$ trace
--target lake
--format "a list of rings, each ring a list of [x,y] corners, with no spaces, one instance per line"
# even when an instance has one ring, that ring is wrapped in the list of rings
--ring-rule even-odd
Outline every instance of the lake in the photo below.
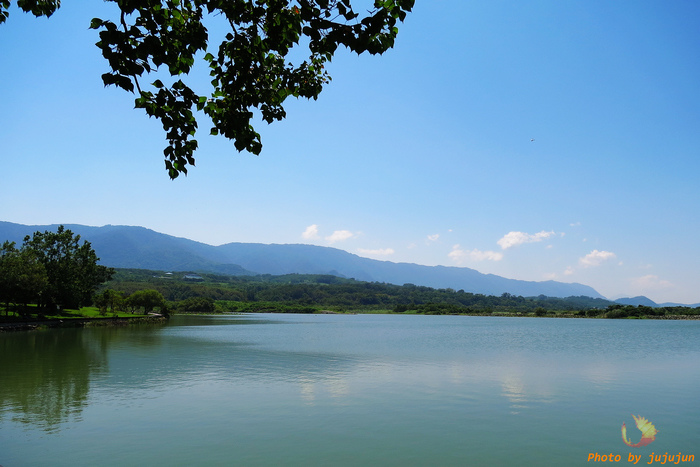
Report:
[[[232,316],[175,316],[168,324],[107,328],[65,329],[0,334],[0,464],[5,467],[28,466],[230,465],[253,466],[505,466],[516,465],[569,466],[598,464],[589,455],[610,456],[627,466],[630,454],[640,457],[637,465],[648,465],[651,454],[694,456],[699,460],[678,465],[700,465],[700,321],[614,320],[398,315],[317,315],[253,314]],[[647,417],[660,432],[649,446],[634,448],[623,444],[620,428],[624,421],[633,444],[642,438],[631,414]]]

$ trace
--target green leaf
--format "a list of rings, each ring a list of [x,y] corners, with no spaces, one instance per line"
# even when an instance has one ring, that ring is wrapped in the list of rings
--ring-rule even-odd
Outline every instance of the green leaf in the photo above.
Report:
[[[253,115],[257,115],[267,122],[284,119],[287,113],[281,104],[290,96],[316,99],[330,78],[323,66],[342,45],[356,53],[381,53],[392,47],[398,31],[396,25],[413,7],[415,0],[374,0],[374,9],[358,14],[352,8],[352,0],[165,0],[110,0],[121,9],[121,19],[115,22],[92,17],[89,29],[99,29],[99,47],[110,68],[102,77],[104,84],[117,86],[131,92],[138,88],[141,75],[157,70],[179,77],[169,88],[158,78],[151,83],[156,93],[140,92],[134,104],[160,121],[166,134],[167,146],[164,151],[168,173],[172,179],[185,172],[188,165],[193,165],[197,142],[191,139],[197,128],[196,116],[209,118],[212,124],[211,135],[222,135],[231,140],[238,150],[259,154],[263,146],[252,124]],[[195,65],[195,58],[208,64],[211,86],[202,97],[185,84],[185,77]],[[219,44],[211,43],[203,19],[204,14],[221,15],[230,28]],[[60,0],[17,0],[18,5],[37,14],[50,15],[60,4]],[[9,0],[0,0],[0,23],[6,17]],[[309,46],[309,60],[296,59],[308,55],[299,49]]]
[[[103,23],[103,21],[101,19],[97,18],[93,18],[90,23],[89,29],[98,29]]]

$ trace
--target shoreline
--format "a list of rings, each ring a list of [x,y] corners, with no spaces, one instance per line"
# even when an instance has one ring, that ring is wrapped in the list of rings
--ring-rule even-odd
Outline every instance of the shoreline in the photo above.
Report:
[[[571,319],[592,319],[615,320],[700,320],[700,315],[646,315],[635,317],[607,317],[603,315],[589,316],[585,316],[567,313],[560,313],[538,316],[531,313],[510,313],[504,312],[482,313],[401,313],[389,311],[367,311],[359,310],[339,311],[321,310],[313,312],[299,312],[269,311],[261,310],[259,311],[244,311],[213,313],[176,313],[183,316],[201,314],[213,316],[230,315],[265,314],[287,314],[350,315],[373,314],[405,316],[452,316],[497,317],[530,318]]]
[[[38,330],[44,328],[68,328],[106,326],[127,326],[132,324],[151,323],[165,323],[169,319],[161,315],[150,315],[148,316],[122,317],[75,318],[59,319],[51,319],[36,321],[0,322],[0,332],[8,332]]]
[[[167,317],[157,314],[145,316],[122,317],[69,318],[63,319],[50,319],[34,321],[0,322],[0,333],[5,332],[31,331],[45,329],[111,326],[128,326],[134,324],[149,324],[164,323],[168,321]],[[700,315],[674,315],[610,318],[602,316],[584,316],[568,314],[537,316],[530,314],[506,313],[501,312],[495,313],[469,313],[462,314],[446,313],[442,314],[422,313],[397,313],[393,312],[383,313],[364,312],[359,310],[342,312],[327,310],[322,310],[311,313],[290,313],[275,311],[237,312],[205,314],[210,315],[242,315],[260,313],[283,314],[323,314],[346,315],[369,314],[403,315],[424,316],[468,316],[491,317],[570,319],[608,319],[617,320],[621,319],[640,320],[700,320]],[[181,313],[181,315],[194,315],[202,313]]]

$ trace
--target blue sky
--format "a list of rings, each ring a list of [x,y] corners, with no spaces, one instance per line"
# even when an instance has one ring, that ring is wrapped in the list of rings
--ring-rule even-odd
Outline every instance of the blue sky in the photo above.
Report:
[[[256,125],[265,145],[260,157],[237,152],[226,139],[207,136],[209,126],[201,120],[196,168],[173,182],[167,177],[163,162],[164,135],[159,124],[133,108],[133,95],[103,86],[100,77],[108,68],[95,45],[98,35],[87,27],[92,16],[114,17],[111,4],[93,3],[89,10],[68,2],[50,19],[37,19],[13,9],[7,22],[0,26],[0,161],[2,165],[0,220],[28,224],[68,223],[141,225],[157,231],[216,245],[230,242],[305,243],[330,246],[375,259],[431,265],[462,266],[511,278],[585,283],[609,298],[644,295],[658,302],[700,303],[699,190],[700,160],[700,4],[693,1],[544,1],[534,2],[419,1],[401,28],[396,47],[380,57],[360,56],[339,49],[329,69],[333,79],[317,101],[288,101],[286,121]],[[206,85],[206,71],[200,66],[191,78],[194,85]]]

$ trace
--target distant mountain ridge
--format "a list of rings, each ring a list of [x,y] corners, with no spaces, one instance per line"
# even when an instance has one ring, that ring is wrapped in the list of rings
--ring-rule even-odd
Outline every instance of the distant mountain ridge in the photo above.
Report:
[[[655,302],[648,298],[644,296],[639,296],[635,297],[627,298],[622,298],[615,300],[615,303],[625,305],[640,306],[638,305],[654,307],[660,306],[655,303]]]
[[[171,271],[194,271],[241,275],[271,274],[275,275],[295,273],[306,274],[330,274],[365,281],[384,282],[402,285],[406,283],[437,288],[449,288],[487,295],[500,295],[504,293],[526,296],[546,295],[552,297],[586,296],[594,298],[605,298],[591,287],[582,284],[551,281],[536,282],[511,279],[462,267],[426,266],[409,263],[398,263],[369,259],[335,248],[301,244],[279,244],[233,243],[215,246],[156,232],[142,227],[109,225],[98,227],[64,224],[69,229],[91,243],[103,265],[120,268],[135,268]],[[55,230],[59,225],[24,225],[0,221],[0,241],[9,240],[21,244],[24,237],[38,231]]]
[[[613,301],[616,303],[623,305],[641,306],[658,307],[667,307],[686,306],[694,308],[696,307],[700,307],[700,303],[696,304],[692,304],[688,305],[684,304],[667,302],[658,304],[652,300],[644,296],[635,296],[637,297],[625,298],[621,298]]]

